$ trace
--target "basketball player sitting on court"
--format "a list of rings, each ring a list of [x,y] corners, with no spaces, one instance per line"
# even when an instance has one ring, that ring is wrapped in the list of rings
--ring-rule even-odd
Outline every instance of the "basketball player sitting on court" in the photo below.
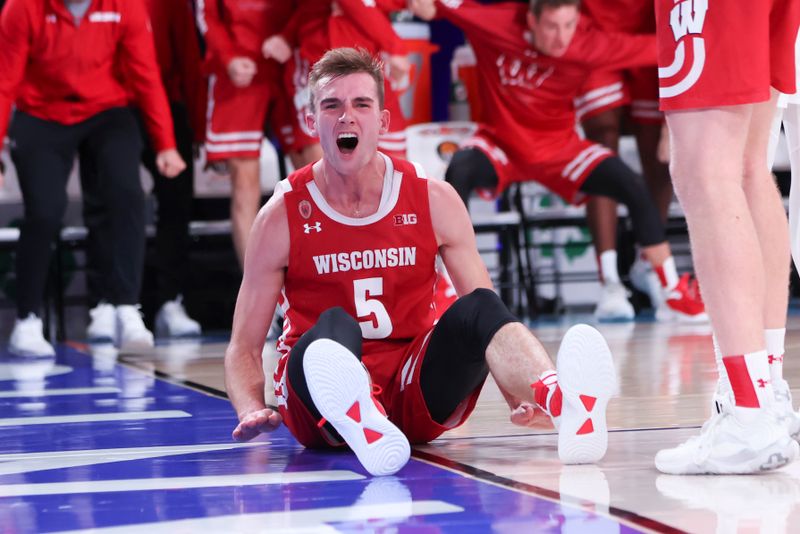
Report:
[[[308,447],[349,446],[369,473],[380,476],[397,472],[408,461],[411,443],[424,443],[463,423],[472,411],[489,372],[510,404],[512,423],[531,425],[546,412],[559,430],[559,457],[566,463],[595,462],[604,455],[607,444],[605,407],[617,383],[610,351],[599,332],[583,324],[568,330],[558,354],[558,373],[542,346],[525,326],[513,317],[495,293],[479,254],[465,207],[449,183],[425,179],[419,166],[377,152],[378,137],[388,129],[389,114],[383,107],[383,66],[366,52],[343,48],[329,51],[311,70],[309,127],[319,136],[324,158],[290,175],[259,213],[248,244],[244,273],[236,307],[231,341],[225,356],[226,387],[240,420],[232,435],[243,442],[285,423],[299,442]],[[286,323],[277,347],[281,356],[273,379],[279,409],[265,406],[262,346],[277,300],[285,311]],[[441,255],[460,297],[434,326],[435,254]]]
[[[475,51],[483,108],[489,110],[486,121],[452,158],[445,179],[452,184],[466,203],[475,187],[500,193],[513,182],[535,180],[570,202],[581,203],[590,195],[609,197],[627,206],[637,243],[654,269],[651,278],[662,298],[657,307],[657,318],[705,322],[706,316],[698,288],[688,275],[679,278],[658,210],[643,179],[628,167],[610,149],[578,137],[574,100],[590,72],[595,69],[616,69],[656,64],[655,36],[631,35],[596,31],[579,13],[580,0],[531,0],[530,5],[507,2],[484,6],[472,0],[441,2],[433,0],[410,0],[411,9],[423,19],[430,19],[438,14],[463,30]]]

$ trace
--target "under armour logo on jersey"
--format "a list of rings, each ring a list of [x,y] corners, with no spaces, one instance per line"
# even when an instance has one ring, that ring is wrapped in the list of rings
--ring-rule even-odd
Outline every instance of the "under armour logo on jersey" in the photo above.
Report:
[[[708,9],[708,0],[683,0],[676,3],[670,13],[670,24],[676,43],[673,62],[667,67],[660,67],[658,72],[661,82],[659,92],[661,98],[669,98],[682,94],[688,90],[696,83],[703,71],[705,60],[705,43],[702,34],[706,13]],[[691,45],[690,56],[690,68],[685,68],[687,52],[687,42]],[[673,84],[672,80],[681,75]]]
[[[321,222],[317,222],[313,225],[311,225],[307,223],[304,223],[303,228],[304,226],[304,233],[306,234],[310,234],[312,230],[317,232],[321,232]]]
[[[396,226],[413,225],[417,224],[417,215],[413,213],[409,214],[402,214],[394,215],[394,225]]]
[[[760,388],[766,388],[766,387],[770,382],[769,380],[759,379],[757,381],[759,389]]]

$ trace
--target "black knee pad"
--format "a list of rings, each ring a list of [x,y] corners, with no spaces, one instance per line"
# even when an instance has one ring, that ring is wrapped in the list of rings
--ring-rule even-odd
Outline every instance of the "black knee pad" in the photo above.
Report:
[[[495,188],[499,182],[497,174],[489,158],[482,152],[475,148],[459,149],[453,156],[446,171],[445,180],[453,186],[466,204],[473,189],[478,188]]]
[[[334,307],[328,309],[321,314],[317,322],[313,328],[315,332],[315,339],[326,338],[337,342],[345,346],[350,350],[360,356],[361,334],[361,330],[358,322],[341,307]]]
[[[477,344],[478,350],[472,353],[485,357],[485,351],[497,331],[506,324],[520,321],[509,310],[497,294],[492,290],[484,288],[479,288],[458,299],[444,314],[440,322],[452,323],[453,329],[471,337],[471,343]]]

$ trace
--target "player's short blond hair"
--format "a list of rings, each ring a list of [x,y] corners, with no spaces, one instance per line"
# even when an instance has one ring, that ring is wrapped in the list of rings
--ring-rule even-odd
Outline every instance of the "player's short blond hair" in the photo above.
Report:
[[[362,73],[369,74],[375,81],[379,105],[379,109],[384,109],[384,65],[381,61],[362,48],[335,48],[326,52],[322,58],[314,64],[309,75],[310,99],[310,106],[313,113],[315,106],[315,95],[320,85],[324,85],[334,79],[351,74]]]
[[[530,11],[538,18],[545,8],[556,8],[564,6],[575,6],[579,8],[582,0],[530,0]]]

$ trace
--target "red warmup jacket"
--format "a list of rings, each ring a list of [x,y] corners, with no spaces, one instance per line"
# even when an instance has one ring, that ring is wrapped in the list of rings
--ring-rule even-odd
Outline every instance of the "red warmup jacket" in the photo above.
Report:
[[[187,0],[145,0],[151,22],[156,54],[162,80],[168,97],[171,102],[179,102],[186,105],[195,140],[200,141],[204,140],[207,93],[207,84],[202,72],[202,61],[193,12]],[[133,101],[136,95],[131,94]]]
[[[129,100],[124,84],[115,73],[126,72],[127,84],[135,95],[153,143],[158,151],[175,147],[171,116],[156,61],[152,36],[144,3],[139,0],[94,0],[78,26],[62,0],[9,0],[0,16],[0,140],[4,137],[7,130],[11,107],[14,102],[19,110],[42,119],[68,125],[78,123],[111,108],[128,105]]]
[[[405,45],[395,32],[387,15],[391,11],[404,8],[404,1],[392,0],[378,0],[372,3],[364,0],[340,0],[336,2],[338,9],[334,10],[329,0],[299,0],[297,9],[281,34],[292,47],[299,47],[303,57],[312,62],[316,62],[330,48],[343,46],[364,48],[373,54],[384,52],[391,54],[406,54]]]
[[[258,78],[280,80],[281,67],[274,59],[266,60],[260,51],[264,40],[282,30],[289,19],[295,6],[295,0],[198,0],[197,5],[198,26],[207,44],[206,63],[208,71],[219,75],[226,72],[228,63],[235,57],[246,57],[258,63]]]

